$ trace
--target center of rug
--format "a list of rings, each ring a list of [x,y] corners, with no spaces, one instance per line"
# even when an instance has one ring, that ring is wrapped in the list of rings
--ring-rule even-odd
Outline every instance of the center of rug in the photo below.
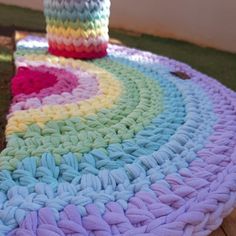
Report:
[[[43,89],[53,86],[57,81],[57,80],[56,76],[48,71],[41,71],[33,68],[23,67],[19,67],[15,76],[12,80],[12,88],[11,86],[13,96],[19,95],[20,94],[24,94],[28,95],[32,93],[38,93]]]

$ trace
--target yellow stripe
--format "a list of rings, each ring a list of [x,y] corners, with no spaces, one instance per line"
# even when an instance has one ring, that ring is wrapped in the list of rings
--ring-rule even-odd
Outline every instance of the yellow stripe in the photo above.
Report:
[[[96,37],[100,36],[105,35],[108,33],[107,27],[99,28],[91,30],[92,29],[87,30],[79,29],[81,28],[74,30],[73,28],[69,28],[57,27],[48,25],[47,28],[47,33],[50,35],[54,35],[61,36],[69,38],[71,37],[76,39],[81,38]]]
[[[40,55],[35,57],[34,55],[28,55],[23,58],[30,62],[39,62],[43,63],[48,62],[55,66],[64,66],[62,67],[71,66],[75,69],[79,68],[91,74],[93,74],[98,78],[99,82],[99,94],[87,100],[81,101],[77,103],[58,105],[46,105],[40,108],[36,109],[31,109],[22,111],[18,111],[11,113],[8,122],[6,129],[6,134],[7,136],[13,133],[18,132],[22,132],[26,130],[27,126],[34,123],[42,127],[46,124],[45,123],[51,120],[62,120],[74,117],[85,116],[97,113],[101,109],[111,108],[118,99],[122,91],[122,86],[120,81],[116,80],[112,74],[92,64],[83,61],[63,58],[59,58],[52,56],[46,55]]]
[[[48,17],[46,17],[47,26],[48,25],[57,27],[70,28],[77,29],[79,28],[85,30],[90,29],[94,29],[98,28],[105,27],[109,24],[109,20],[104,18],[95,19],[92,21],[88,20],[84,22],[79,19],[74,20],[76,21],[65,20]]]

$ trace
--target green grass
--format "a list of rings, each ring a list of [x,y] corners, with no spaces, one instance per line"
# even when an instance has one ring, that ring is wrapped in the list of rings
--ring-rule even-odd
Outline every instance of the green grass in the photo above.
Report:
[[[169,39],[147,35],[131,35],[121,31],[110,29],[110,36],[119,39],[122,43],[131,47],[134,47],[149,51],[162,55],[170,57],[189,64],[194,68],[206,74],[215,78],[231,89],[236,90],[236,54],[221,51],[209,48],[205,48],[192,44],[186,42]],[[11,6],[0,4],[0,26],[13,26],[26,28],[34,30],[45,30],[45,24],[44,17],[42,12]]]
[[[0,26],[12,26],[25,28],[29,28],[33,30],[44,30],[45,26],[44,17],[42,12],[18,7],[14,6],[10,6],[2,4],[0,4]]]

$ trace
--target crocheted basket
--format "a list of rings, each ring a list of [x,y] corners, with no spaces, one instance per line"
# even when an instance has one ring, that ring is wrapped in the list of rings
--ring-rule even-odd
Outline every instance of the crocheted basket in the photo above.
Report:
[[[107,46],[109,38],[108,33],[108,29],[110,9],[110,0],[44,0],[44,11],[46,19],[47,29],[47,36],[49,44],[49,52],[54,55],[74,58],[87,59],[100,58],[106,56],[107,52]]]
[[[28,37],[18,42],[15,58],[17,73],[12,82],[13,99],[8,116],[6,131],[7,146],[0,155],[0,235],[17,236],[69,236],[73,235],[84,236],[206,236],[221,224],[223,218],[235,207],[236,199],[236,93],[228,89],[213,79],[182,63],[146,52],[121,46],[108,45],[108,57],[97,60],[84,61],[49,55],[46,38]]]

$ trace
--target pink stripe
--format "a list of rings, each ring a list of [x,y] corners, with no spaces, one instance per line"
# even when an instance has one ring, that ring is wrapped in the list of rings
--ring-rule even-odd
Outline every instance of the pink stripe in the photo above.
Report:
[[[17,73],[13,78],[11,82],[11,88],[13,96],[16,96],[20,94],[29,95],[30,97],[30,94],[34,93],[38,94],[42,90],[51,87],[55,85],[57,81],[56,75],[55,75],[48,70],[41,70],[40,68],[20,67],[19,67],[17,71]]]
[[[37,92],[36,91],[32,93],[29,94],[19,93],[14,97],[13,102],[14,103],[25,101],[30,98],[35,98],[35,97],[41,100],[45,97],[46,97],[52,94],[60,94],[64,92],[71,92],[74,88],[78,86],[78,78],[70,72],[63,69],[52,68],[52,67],[41,66],[39,67],[28,67],[28,73],[30,74],[32,73],[31,77],[37,74],[42,74],[47,75],[54,76],[56,79],[55,83],[49,87],[49,86],[44,88]],[[48,78],[43,78],[44,80],[48,80]],[[14,81],[15,77],[13,80],[13,84],[15,82]],[[22,67],[18,68],[21,70]],[[41,81],[37,81],[38,83]]]
[[[49,105],[64,104],[73,103],[84,100],[88,99],[94,96],[98,93],[99,88],[97,79],[95,76],[88,73],[77,70],[69,69],[65,70],[63,69],[59,69],[51,67],[39,66],[41,67],[35,67],[42,71],[46,71],[50,70],[50,72],[57,76],[57,83],[53,86],[49,88],[42,89],[39,93],[33,93],[28,95],[24,94],[20,94],[14,97],[13,101],[13,105],[11,106],[10,113],[15,111],[31,109],[39,108],[45,105]]]

